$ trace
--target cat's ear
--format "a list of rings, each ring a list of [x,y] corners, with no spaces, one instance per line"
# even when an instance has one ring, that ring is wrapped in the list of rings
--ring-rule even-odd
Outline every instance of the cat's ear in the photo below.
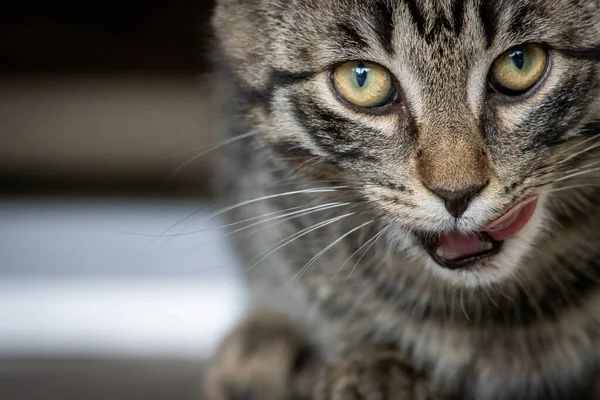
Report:
[[[265,58],[264,51],[270,45],[272,33],[269,29],[269,24],[264,15],[258,9],[262,1],[252,0],[219,0],[215,7],[211,22],[215,37],[213,44],[219,53],[227,55],[229,67],[235,72],[238,77],[251,76],[256,80],[260,74],[260,68],[254,68],[250,72],[248,60],[258,61]]]

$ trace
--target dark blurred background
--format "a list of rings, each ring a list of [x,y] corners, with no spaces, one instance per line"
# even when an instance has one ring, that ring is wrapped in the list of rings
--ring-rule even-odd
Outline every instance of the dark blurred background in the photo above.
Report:
[[[208,22],[214,1],[203,0],[141,1],[118,1],[114,0],[77,2],[54,1],[43,3],[38,2],[10,0],[4,4],[0,20],[2,35],[0,42],[2,71],[7,73],[57,75],[106,72],[111,73],[154,73],[181,75],[191,75],[206,71],[205,55],[207,50],[209,30]]]
[[[199,0],[94,1],[79,2],[8,0],[0,8],[0,398],[8,400],[68,399],[190,399],[197,398],[202,364],[239,313],[240,302],[231,265],[231,251],[224,242],[208,237],[213,245],[198,248],[199,239],[190,235],[154,246],[150,239],[210,203],[210,153],[199,156],[205,147],[217,140],[209,61],[211,1]],[[197,217],[193,229],[201,229],[206,222]]]
[[[7,193],[50,191],[62,193],[121,192],[138,193],[151,191],[169,194],[189,194],[204,190],[207,175],[203,157],[172,176],[175,169],[194,154],[185,152],[211,142],[214,133],[211,129],[211,80],[203,75],[209,72],[210,17],[214,1],[203,0],[139,1],[37,2],[9,0],[4,2],[0,14],[0,155],[0,188]]]

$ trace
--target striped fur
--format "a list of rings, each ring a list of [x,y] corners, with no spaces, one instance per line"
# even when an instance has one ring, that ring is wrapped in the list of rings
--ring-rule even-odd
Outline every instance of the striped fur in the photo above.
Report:
[[[600,80],[600,1],[590,0],[219,0],[213,20],[218,78],[223,84],[222,98],[228,136],[255,131],[256,135],[227,146],[219,158],[220,184],[229,201],[236,203],[280,192],[318,187],[336,187],[332,192],[299,194],[252,203],[231,212],[233,222],[292,208],[338,201],[348,205],[295,218],[254,235],[238,239],[241,258],[253,266],[248,274],[257,305],[294,317],[322,347],[325,357],[333,361],[360,345],[392,346],[425,372],[435,387],[466,399],[592,399],[600,382],[600,170],[600,146]],[[527,227],[505,243],[502,252],[469,271],[448,271],[437,266],[417,241],[414,232],[428,235],[456,228],[470,232],[502,214],[509,205],[532,194],[540,194],[540,205]],[[383,113],[358,111],[342,104],[330,86],[330,68],[346,60],[368,60],[388,68],[399,83],[401,101]],[[487,75],[492,61],[510,47],[527,42],[540,42],[551,48],[551,66],[545,78],[530,95],[517,101],[486,92]],[[455,188],[476,181],[490,182],[457,222],[425,185]],[[350,213],[354,214],[293,240],[254,266],[252,262],[290,236],[323,221]],[[317,258],[312,258],[338,239],[363,224]]]

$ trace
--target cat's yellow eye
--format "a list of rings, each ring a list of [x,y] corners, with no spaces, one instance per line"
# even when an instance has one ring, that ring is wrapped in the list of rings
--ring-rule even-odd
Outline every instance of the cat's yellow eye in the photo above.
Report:
[[[547,51],[543,47],[533,44],[527,44],[515,47],[502,54],[494,63],[490,72],[490,80],[493,88],[502,93],[508,95],[517,95],[525,93],[534,86],[543,76],[546,70],[548,59]]]
[[[387,70],[380,66],[369,62],[353,61],[339,65],[333,72],[333,84],[340,95],[349,102],[359,107],[370,108],[380,107],[386,105],[391,101],[394,90],[393,80],[391,75]]]

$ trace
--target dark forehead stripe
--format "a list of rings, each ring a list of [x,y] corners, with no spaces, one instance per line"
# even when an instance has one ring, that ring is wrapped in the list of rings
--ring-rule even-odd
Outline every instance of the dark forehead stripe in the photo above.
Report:
[[[426,22],[424,17],[421,11],[415,1],[416,0],[403,0],[408,9],[412,19],[420,35],[425,36],[425,28]]]
[[[542,19],[541,11],[539,7],[535,7],[531,4],[517,4],[515,11],[512,14],[510,18],[509,28],[508,30],[512,35],[517,37],[524,36],[528,33],[535,30],[534,22]]]
[[[562,49],[561,52],[566,56],[571,58],[583,60],[587,61],[600,62],[600,44],[592,47],[575,49]]]
[[[451,32],[455,32],[451,21],[447,19],[444,15],[440,13],[436,16],[433,24],[430,30],[426,33],[425,38],[427,42],[431,44],[440,39],[439,35],[440,35],[445,31]],[[443,51],[443,47],[439,49]]]
[[[311,70],[292,71],[270,67],[265,65],[264,69],[268,71],[265,85],[261,88],[257,87],[254,77],[245,74],[236,68],[238,64],[229,64],[223,60],[219,60],[216,65],[221,73],[226,76],[228,81],[241,90],[242,94],[252,94],[261,100],[270,98],[273,91],[280,87],[303,82],[311,78],[320,71],[309,71]],[[265,64],[264,56],[255,54],[249,56],[246,64]],[[228,52],[219,41],[215,41],[215,53],[225,54]]]
[[[464,0],[455,0],[452,7],[452,16],[454,23],[454,32],[456,36],[460,36],[462,30],[464,19]]]
[[[316,73],[307,71],[303,72],[296,72],[277,69],[274,68],[270,70],[266,85],[262,88],[256,88],[252,86],[252,82],[247,81],[248,77],[237,77],[236,84],[244,96],[250,101],[257,102],[265,107],[270,114],[272,107],[272,99],[274,94],[277,89],[291,85],[301,83],[313,77]]]
[[[432,15],[428,15],[423,12],[416,0],[402,0],[409,12],[412,20],[419,34],[430,44],[434,43],[438,40],[438,36],[445,32],[452,32],[457,38],[461,34],[464,24],[465,0],[452,0],[449,11],[451,15],[449,17],[444,11],[437,11]],[[427,22],[428,18],[431,21],[429,27]]]
[[[440,12],[430,16],[432,20],[431,27],[427,30],[427,16],[423,13],[417,0],[400,0],[394,3],[387,0],[380,0],[370,5],[372,6],[364,11],[374,20],[371,25],[372,33],[364,32],[362,27],[351,20],[339,21],[332,27],[333,37],[341,46],[347,46],[361,49],[370,46],[365,38],[374,33],[384,50],[391,54],[395,52],[393,41],[395,26],[395,17],[397,4],[401,4],[406,7],[418,32],[429,43],[433,43],[439,34],[445,31],[453,32],[455,36],[460,36],[464,25],[465,11],[465,0],[453,0],[450,9],[450,18],[444,13]]]
[[[483,27],[486,41],[486,45],[489,49],[491,47],[496,37],[498,30],[499,16],[499,12],[496,6],[497,0],[480,0],[478,11],[479,17]]]
[[[354,22],[350,21],[345,21],[341,22],[337,22],[334,29],[333,33],[334,39],[340,46],[347,47],[352,47],[360,49],[368,48],[369,45],[365,39],[364,35],[360,33],[360,29],[356,26]]]
[[[390,54],[394,54],[395,51],[393,43],[394,25],[394,15],[395,11],[390,2],[386,0],[377,0],[372,8],[375,19],[374,29],[384,50]]]

